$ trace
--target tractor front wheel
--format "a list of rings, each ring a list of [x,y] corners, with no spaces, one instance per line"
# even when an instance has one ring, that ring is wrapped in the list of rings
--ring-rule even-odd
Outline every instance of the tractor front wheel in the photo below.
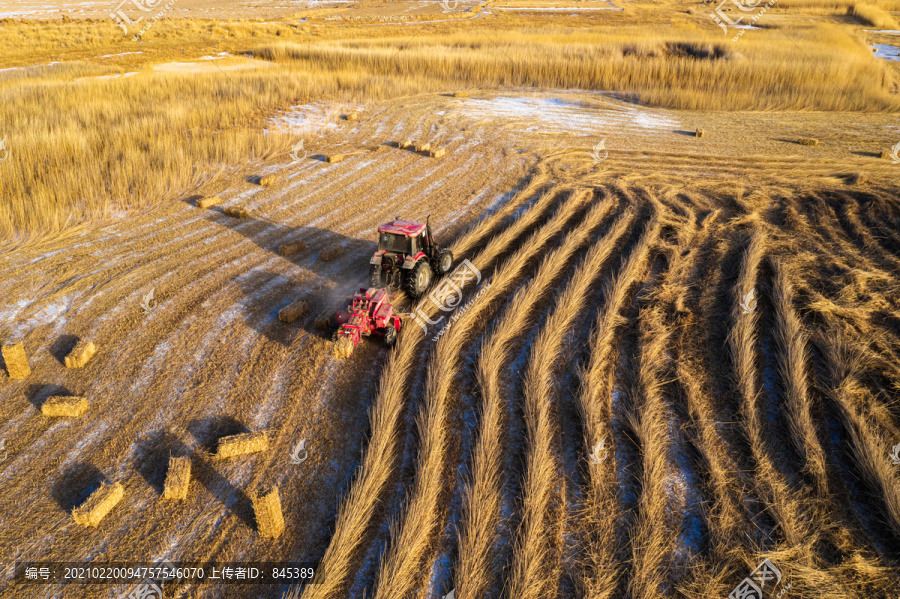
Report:
[[[441,276],[446,275],[450,270],[452,266],[453,262],[453,255],[451,251],[445,249],[440,252],[438,258],[438,271]]]
[[[393,347],[396,343],[397,339],[397,331],[395,327],[389,324],[385,331],[384,338],[385,345],[389,347]]]
[[[431,284],[433,276],[432,269],[426,260],[422,260],[407,274],[406,287],[406,291],[412,298],[417,299],[425,293]]]

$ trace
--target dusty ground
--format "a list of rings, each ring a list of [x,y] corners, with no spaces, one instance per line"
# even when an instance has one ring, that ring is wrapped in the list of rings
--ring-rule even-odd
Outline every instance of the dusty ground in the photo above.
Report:
[[[896,182],[896,166],[874,156],[900,136],[895,117],[821,114],[700,114],[642,108],[601,94],[508,92],[473,93],[470,98],[430,95],[363,107],[359,123],[338,122],[306,142],[307,156],[296,163],[286,156],[263,165],[247,165],[196,191],[197,195],[221,194],[225,206],[244,205],[253,216],[239,220],[193,206],[193,197],[140,213],[131,213],[0,255],[0,313],[6,336],[23,338],[33,371],[26,381],[0,380],[0,433],[9,456],[2,464],[0,558],[8,581],[12,562],[33,559],[68,561],[319,559],[327,547],[341,497],[348,490],[367,442],[368,420],[387,350],[369,341],[346,363],[333,360],[330,342],[315,331],[311,321],[319,312],[333,309],[365,279],[377,225],[398,215],[421,219],[430,214],[439,240],[449,244],[470,226],[499,211],[539,173],[553,172],[556,184],[598,185],[618,177],[621,182],[657,181],[746,190],[803,176],[803,185],[846,186],[841,176],[862,171],[877,185]],[[279,486],[288,529],[276,542],[259,538],[247,497],[257,486]],[[126,497],[97,529],[83,529],[69,515],[102,480],[123,483]],[[268,430],[272,446],[267,453],[221,462],[210,456],[219,436],[244,431]],[[169,455],[190,455],[196,475],[186,502],[170,503],[160,497]],[[38,408],[50,395],[84,394],[91,407],[80,419],[47,419]],[[105,597],[130,590],[118,587],[16,588],[14,597]],[[101,349],[83,370],[65,370],[61,361],[77,336],[94,340]],[[284,589],[242,591],[197,587],[178,590],[175,597],[278,597]],[[385,144],[409,138],[447,147],[447,156],[435,160]],[[278,322],[277,311],[298,297],[311,301],[311,314],[291,326]],[[308,250],[289,259],[276,255],[279,244],[304,239]],[[317,260],[318,250],[344,244],[347,253],[333,263]],[[305,438],[310,458],[301,465],[291,465],[290,449]],[[322,117],[313,106],[283,116],[282,124]],[[818,147],[803,147],[789,141],[801,131],[821,139]],[[277,172],[281,182],[264,189],[248,179]],[[323,163],[323,154],[359,151],[338,164]],[[145,314],[140,301],[154,289],[157,307]],[[412,403],[403,429],[409,431],[416,403]],[[704,139],[688,134],[700,126],[708,132]]]

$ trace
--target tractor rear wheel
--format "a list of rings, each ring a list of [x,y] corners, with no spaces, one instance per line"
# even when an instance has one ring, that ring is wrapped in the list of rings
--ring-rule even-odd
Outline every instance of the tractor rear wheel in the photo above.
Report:
[[[406,280],[406,291],[412,298],[417,299],[425,293],[431,284],[433,276],[433,272],[430,266],[426,260],[420,260],[409,273]]]
[[[445,249],[440,252],[438,258],[438,274],[442,276],[447,274],[450,270],[452,266],[453,262],[453,253],[449,250]]]
[[[382,288],[382,273],[383,267],[379,264],[373,264],[370,266],[369,283],[369,288]]]

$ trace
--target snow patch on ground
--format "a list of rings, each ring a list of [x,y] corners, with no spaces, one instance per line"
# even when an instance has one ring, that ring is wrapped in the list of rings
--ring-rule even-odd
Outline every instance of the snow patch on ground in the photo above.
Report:
[[[340,111],[333,105],[323,102],[292,106],[290,110],[269,120],[265,133],[292,133],[302,135],[320,135],[338,129],[337,119],[344,113],[360,110],[361,106],[349,107],[341,107]],[[274,131],[267,128],[272,127]]]
[[[489,99],[474,98],[457,100],[465,114],[478,118],[521,120],[525,129],[537,132],[558,133],[574,133],[584,135],[600,134],[631,129],[637,129],[649,132],[679,127],[679,121],[662,110],[646,108],[605,99],[600,106],[586,106],[577,101],[558,97],[499,96]]]
[[[896,62],[900,62],[900,47],[888,44],[876,44],[872,46],[874,58]]]

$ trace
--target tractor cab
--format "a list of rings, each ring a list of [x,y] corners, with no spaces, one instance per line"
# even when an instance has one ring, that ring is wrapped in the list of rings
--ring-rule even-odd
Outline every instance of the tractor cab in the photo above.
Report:
[[[420,297],[432,283],[435,274],[442,276],[450,270],[454,258],[449,250],[441,250],[434,241],[428,220],[423,223],[398,218],[382,225],[378,229],[378,250],[370,262],[370,287],[377,288],[385,286],[395,289],[404,288],[414,298]]]

